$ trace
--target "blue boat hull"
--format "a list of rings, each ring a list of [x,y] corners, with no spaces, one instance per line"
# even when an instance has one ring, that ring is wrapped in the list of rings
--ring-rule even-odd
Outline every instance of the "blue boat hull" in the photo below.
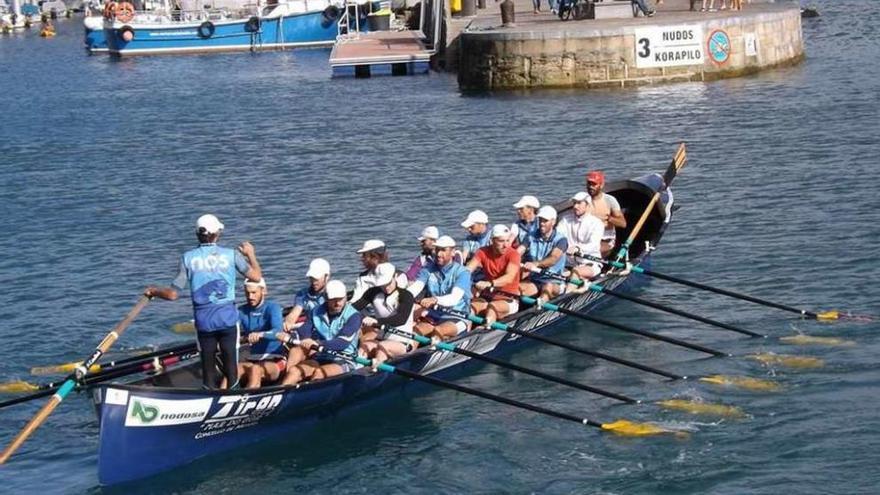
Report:
[[[328,416],[357,404],[379,399],[387,392],[412,383],[397,376],[364,369],[327,380],[293,387],[269,387],[252,391],[206,391],[194,388],[176,388],[174,384],[188,381],[190,387],[200,382],[197,376],[198,365],[191,365],[135,384],[125,385],[102,385],[95,389],[94,398],[100,419],[99,480],[104,485],[116,484],[151,476],[207,456],[308,428]],[[391,362],[398,367],[443,378],[461,372],[461,364],[469,360],[461,355],[423,348]],[[455,339],[456,345],[480,354],[495,355],[506,353],[530,340],[503,331],[476,329]],[[567,317],[560,313],[530,309],[511,316],[504,321],[522,331],[548,334],[566,325]],[[607,296],[592,291],[562,295],[554,302],[563,307],[580,311],[591,311],[608,301]],[[651,232],[647,240],[656,245],[668,223],[672,197],[664,196],[647,225]],[[661,181],[657,175],[626,183],[645,198],[642,209]],[[600,281],[606,288],[625,290],[640,280],[633,274],[626,276],[612,276]],[[650,252],[637,248],[637,262],[649,264]]]
[[[110,53],[117,56],[159,54],[172,54],[232,51],[266,50],[282,48],[328,46],[333,44],[337,35],[336,20],[328,20],[321,11],[315,11],[272,18],[262,18],[258,29],[254,32],[248,31],[246,19],[212,22],[213,31],[208,37],[205,29],[200,32],[200,23],[178,23],[167,25],[126,25],[116,22],[105,26],[104,32]],[[129,41],[125,41],[122,36],[126,30],[131,30],[134,37]]]
[[[91,17],[84,21],[84,42],[86,49],[89,53],[107,53],[108,49],[107,40],[104,32],[103,21],[95,21],[101,18]]]

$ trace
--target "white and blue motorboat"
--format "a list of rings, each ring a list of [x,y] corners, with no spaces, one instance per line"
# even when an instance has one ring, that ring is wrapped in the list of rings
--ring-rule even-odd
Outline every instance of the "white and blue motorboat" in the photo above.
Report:
[[[104,9],[103,30],[108,52],[115,56],[269,50],[285,48],[331,46],[341,32],[348,32],[349,19],[362,15],[355,5],[352,15],[346,15],[346,6],[339,0],[287,0],[264,5],[246,5],[239,8],[218,8],[174,11],[164,9],[148,12],[134,12],[129,2],[109,3]],[[90,32],[87,24],[86,44],[91,52],[100,49],[100,36]]]

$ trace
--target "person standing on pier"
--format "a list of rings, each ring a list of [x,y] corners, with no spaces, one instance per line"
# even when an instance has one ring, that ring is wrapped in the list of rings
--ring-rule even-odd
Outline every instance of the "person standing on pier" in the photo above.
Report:
[[[221,247],[217,244],[224,226],[215,215],[207,214],[197,218],[196,235],[200,246],[184,253],[180,260],[178,273],[169,287],[148,286],[144,291],[144,295],[151,298],[156,297],[172,301],[178,299],[178,292],[189,285],[191,292],[197,338],[202,364],[203,386],[208,389],[217,389],[218,377],[215,355],[219,346],[226,381],[230,388],[238,388],[238,366],[239,314],[235,304],[236,272],[251,280],[262,280],[262,272],[252,244],[246,241],[241,243],[237,250]]]

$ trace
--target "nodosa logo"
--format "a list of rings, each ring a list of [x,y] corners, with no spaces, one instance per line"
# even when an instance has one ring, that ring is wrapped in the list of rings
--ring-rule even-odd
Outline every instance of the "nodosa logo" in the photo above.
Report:
[[[131,396],[128,405],[125,423],[126,426],[147,427],[175,425],[201,422],[207,415],[213,399],[197,399],[169,400],[135,396]]]

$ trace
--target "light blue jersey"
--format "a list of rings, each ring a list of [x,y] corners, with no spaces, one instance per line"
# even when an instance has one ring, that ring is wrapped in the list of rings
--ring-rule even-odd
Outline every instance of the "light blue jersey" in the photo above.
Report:
[[[188,283],[190,288],[194,313],[195,326],[198,332],[210,332],[234,328],[238,320],[238,313],[235,306],[235,293],[236,271],[245,274],[249,267],[241,254],[232,249],[220,247],[212,243],[208,243],[186,252],[182,257],[178,275],[172,283],[173,288],[183,289]]]
[[[489,245],[491,238],[491,231],[487,229],[483,234],[475,235],[471,234],[466,237],[463,242],[462,248],[468,252],[468,259],[464,260],[466,264],[476,253],[480,248]]]
[[[451,309],[466,313],[470,313],[471,289],[471,273],[460,263],[453,261],[442,267],[438,266],[434,261],[430,263],[419,272],[418,280],[424,283],[429,296],[434,297],[449,295],[455,287],[461,288],[464,294],[460,301]],[[441,311],[432,310],[428,311],[430,317],[436,320],[455,318]]]
[[[281,332],[283,320],[281,306],[273,301],[264,300],[259,306],[253,307],[247,304],[238,309],[242,335],[254,332],[263,332],[274,333]],[[251,360],[260,360],[286,358],[287,353],[283,344],[275,338],[264,338],[251,346]]]
[[[527,249],[525,255],[527,261],[538,262],[550,256],[554,248],[559,248],[562,253],[557,262],[552,266],[546,269],[549,273],[562,274],[565,268],[566,258],[565,254],[568,248],[568,242],[565,236],[558,230],[554,228],[549,237],[545,238],[539,231],[536,234],[529,237]],[[530,277],[531,280],[538,283],[544,283],[553,279],[533,273]]]
[[[299,306],[303,308],[303,316],[309,317],[314,310],[316,308],[323,305],[326,301],[326,292],[322,291],[318,293],[314,293],[310,286],[302,289],[295,294],[293,305],[294,307]]]

